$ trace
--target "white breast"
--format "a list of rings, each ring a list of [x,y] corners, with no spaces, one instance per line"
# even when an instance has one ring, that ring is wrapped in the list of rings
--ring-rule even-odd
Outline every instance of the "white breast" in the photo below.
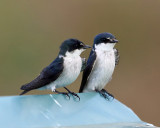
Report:
[[[115,66],[115,57],[113,47],[112,50],[106,51],[97,49],[96,52],[97,56],[96,61],[94,68],[93,68],[88,80],[88,81],[84,90],[84,92],[90,91],[94,91],[96,89],[100,90],[104,88],[107,83],[111,80],[112,76]]]
[[[64,57],[64,68],[62,73],[57,80],[56,80],[50,84],[46,86],[47,89],[51,89],[52,91],[57,88],[62,87],[63,87],[70,84],[75,81],[80,73],[82,65],[82,60],[80,56],[75,56],[77,57]]]

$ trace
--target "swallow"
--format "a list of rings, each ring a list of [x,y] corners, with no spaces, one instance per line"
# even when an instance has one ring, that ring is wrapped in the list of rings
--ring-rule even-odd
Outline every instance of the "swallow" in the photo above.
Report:
[[[108,33],[104,32],[106,33],[101,33],[96,36],[95,35],[93,46],[88,59],[86,68],[85,69],[83,73],[81,85],[79,91],[80,92],[91,92],[95,91],[99,93],[105,98],[109,99],[109,96],[113,97],[114,99],[113,95],[106,91],[104,88],[109,82],[112,78],[112,75],[114,71],[116,65],[118,64],[119,60],[119,54],[118,50],[114,48],[115,44],[119,42],[118,41],[111,33]]]
[[[63,94],[69,97],[70,98],[69,94],[79,98],[80,101],[80,97],[75,93],[66,88],[66,86],[72,83],[76,80],[80,73],[84,68],[84,59],[80,57],[80,54],[87,49],[91,47],[76,39],[71,39],[73,38],[66,40],[61,44],[59,53],[55,60],[41,71],[40,75],[30,82],[22,86],[21,85],[21,90],[25,90],[19,95],[22,95],[32,90],[36,89],[45,90],[43,89],[48,89],[56,93]],[[69,92],[60,92],[55,89],[60,88],[63,87]]]

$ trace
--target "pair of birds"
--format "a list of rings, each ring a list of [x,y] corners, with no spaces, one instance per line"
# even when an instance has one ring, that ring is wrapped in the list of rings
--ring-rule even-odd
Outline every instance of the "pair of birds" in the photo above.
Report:
[[[109,99],[109,96],[113,97],[113,95],[109,93],[104,89],[103,89],[107,83],[111,80],[113,72],[115,67],[118,63],[119,59],[119,55],[118,50],[114,48],[115,44],[119,41],[110,33],[108,33],[104,32],[106,33],[101,33],[96,36],[94,40],[93,46],[88,59],[87,64],[85,60],[85,59],[80,57],[80,54],[87,49],[91,47],[76,39],[70,39],[66,40],[62,43],[60,47],[60,51],[57,57],[50,65],[43,69],[39,76],[29,83],[26,84],[21,87],[22,90],[25,90],[19,95],[22,95],[34,89],[49,89],[56,93],[63,94],[69,97],[70,98],[69,94],[70,94],[80,99],[80,98],[76,93],[72,92],[68,89],[65,87],[75,81],[79,75],[82,70],[83,72],[83,76],[80,89],[79,92],[89,92],[94,91],[98,92],[105,98]],[[60,92],[55,89],[62,87],[63,87],[68,91],[66,92]]]

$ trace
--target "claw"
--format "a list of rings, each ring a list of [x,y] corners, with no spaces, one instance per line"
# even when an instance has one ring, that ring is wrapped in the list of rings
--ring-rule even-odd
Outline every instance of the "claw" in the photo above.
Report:
[[[96,90],[95,91],[99,93],[101,93],[99,94],[105,98],[105,99],[110,100],[109,96],[110,98],[111,96],[114,100],[114,96],[106,91],[105,89],[100,90],[102,91]]]
[[[64,95],[69,98],[70,101],[70,97],[68,93],[61,93]]]
[[[107,95],[103,93],[101,95],[106,99],[108,99]]]
[[[79,99],[80,102],[80,97],[75,93],[70,91],[70,90],[65,87],[64,87],[68,92],[69,93],[74,97]]]
[[[74,97],[79,99],[80,102],[80,97],[75,93],[74,92],[70,92],[70,94],[74,96]]]
[[[70,97],[68,93],[64,92],[60,92],[56,90],[53,91],[59,94],[62,94],[69,98],[70,101]]]
[[[113,98],[114,100],[114,96],[110,93],[108,92],[104,89],[100,90],[105,93],[107,96],[108,97],[108,96]],[[108,99],[110,98],[106,98]]]
[[[108,95],[114,99],[114,96],[112,94],[108,93]]]

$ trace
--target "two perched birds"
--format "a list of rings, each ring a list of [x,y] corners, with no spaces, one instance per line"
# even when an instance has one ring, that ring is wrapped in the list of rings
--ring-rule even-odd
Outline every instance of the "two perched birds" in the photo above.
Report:
[[[109,99],[109,96],[113,97],[113,95],[107,92],[104,88],[107,83],[111,80],[113,72],[119,60],[119,55],[118,50],[114,48],[115,44],[119,41],[110,33],[100,33],[95,37],[92,49],[89,57],[87,62],[86,64],[85,58],[81,58],[80,55],[82,52],[91,47],[76,39],[69,39],[64,41],[60,47],[60,51],[56,59],[48,66],[42,70],[39,76],[29,83],[26,84],[21,87],[22,90],[25,90],[19,95],[22,95],[34,89],[49,89],[56,93],[63,94],[69,97],[70,98],[69,94],[70,94],[80,99],[80,98],[76,93],[72,92],[68,89],[65,87],[75,81],[79,75],[81,71],[83,71],[83,75],[81,85],[79,92],[89,92],[94,91],[98,92],[105,98]],[[62,87],[63,87],[68,91],[66,92],[60,92],[55,89]]]

